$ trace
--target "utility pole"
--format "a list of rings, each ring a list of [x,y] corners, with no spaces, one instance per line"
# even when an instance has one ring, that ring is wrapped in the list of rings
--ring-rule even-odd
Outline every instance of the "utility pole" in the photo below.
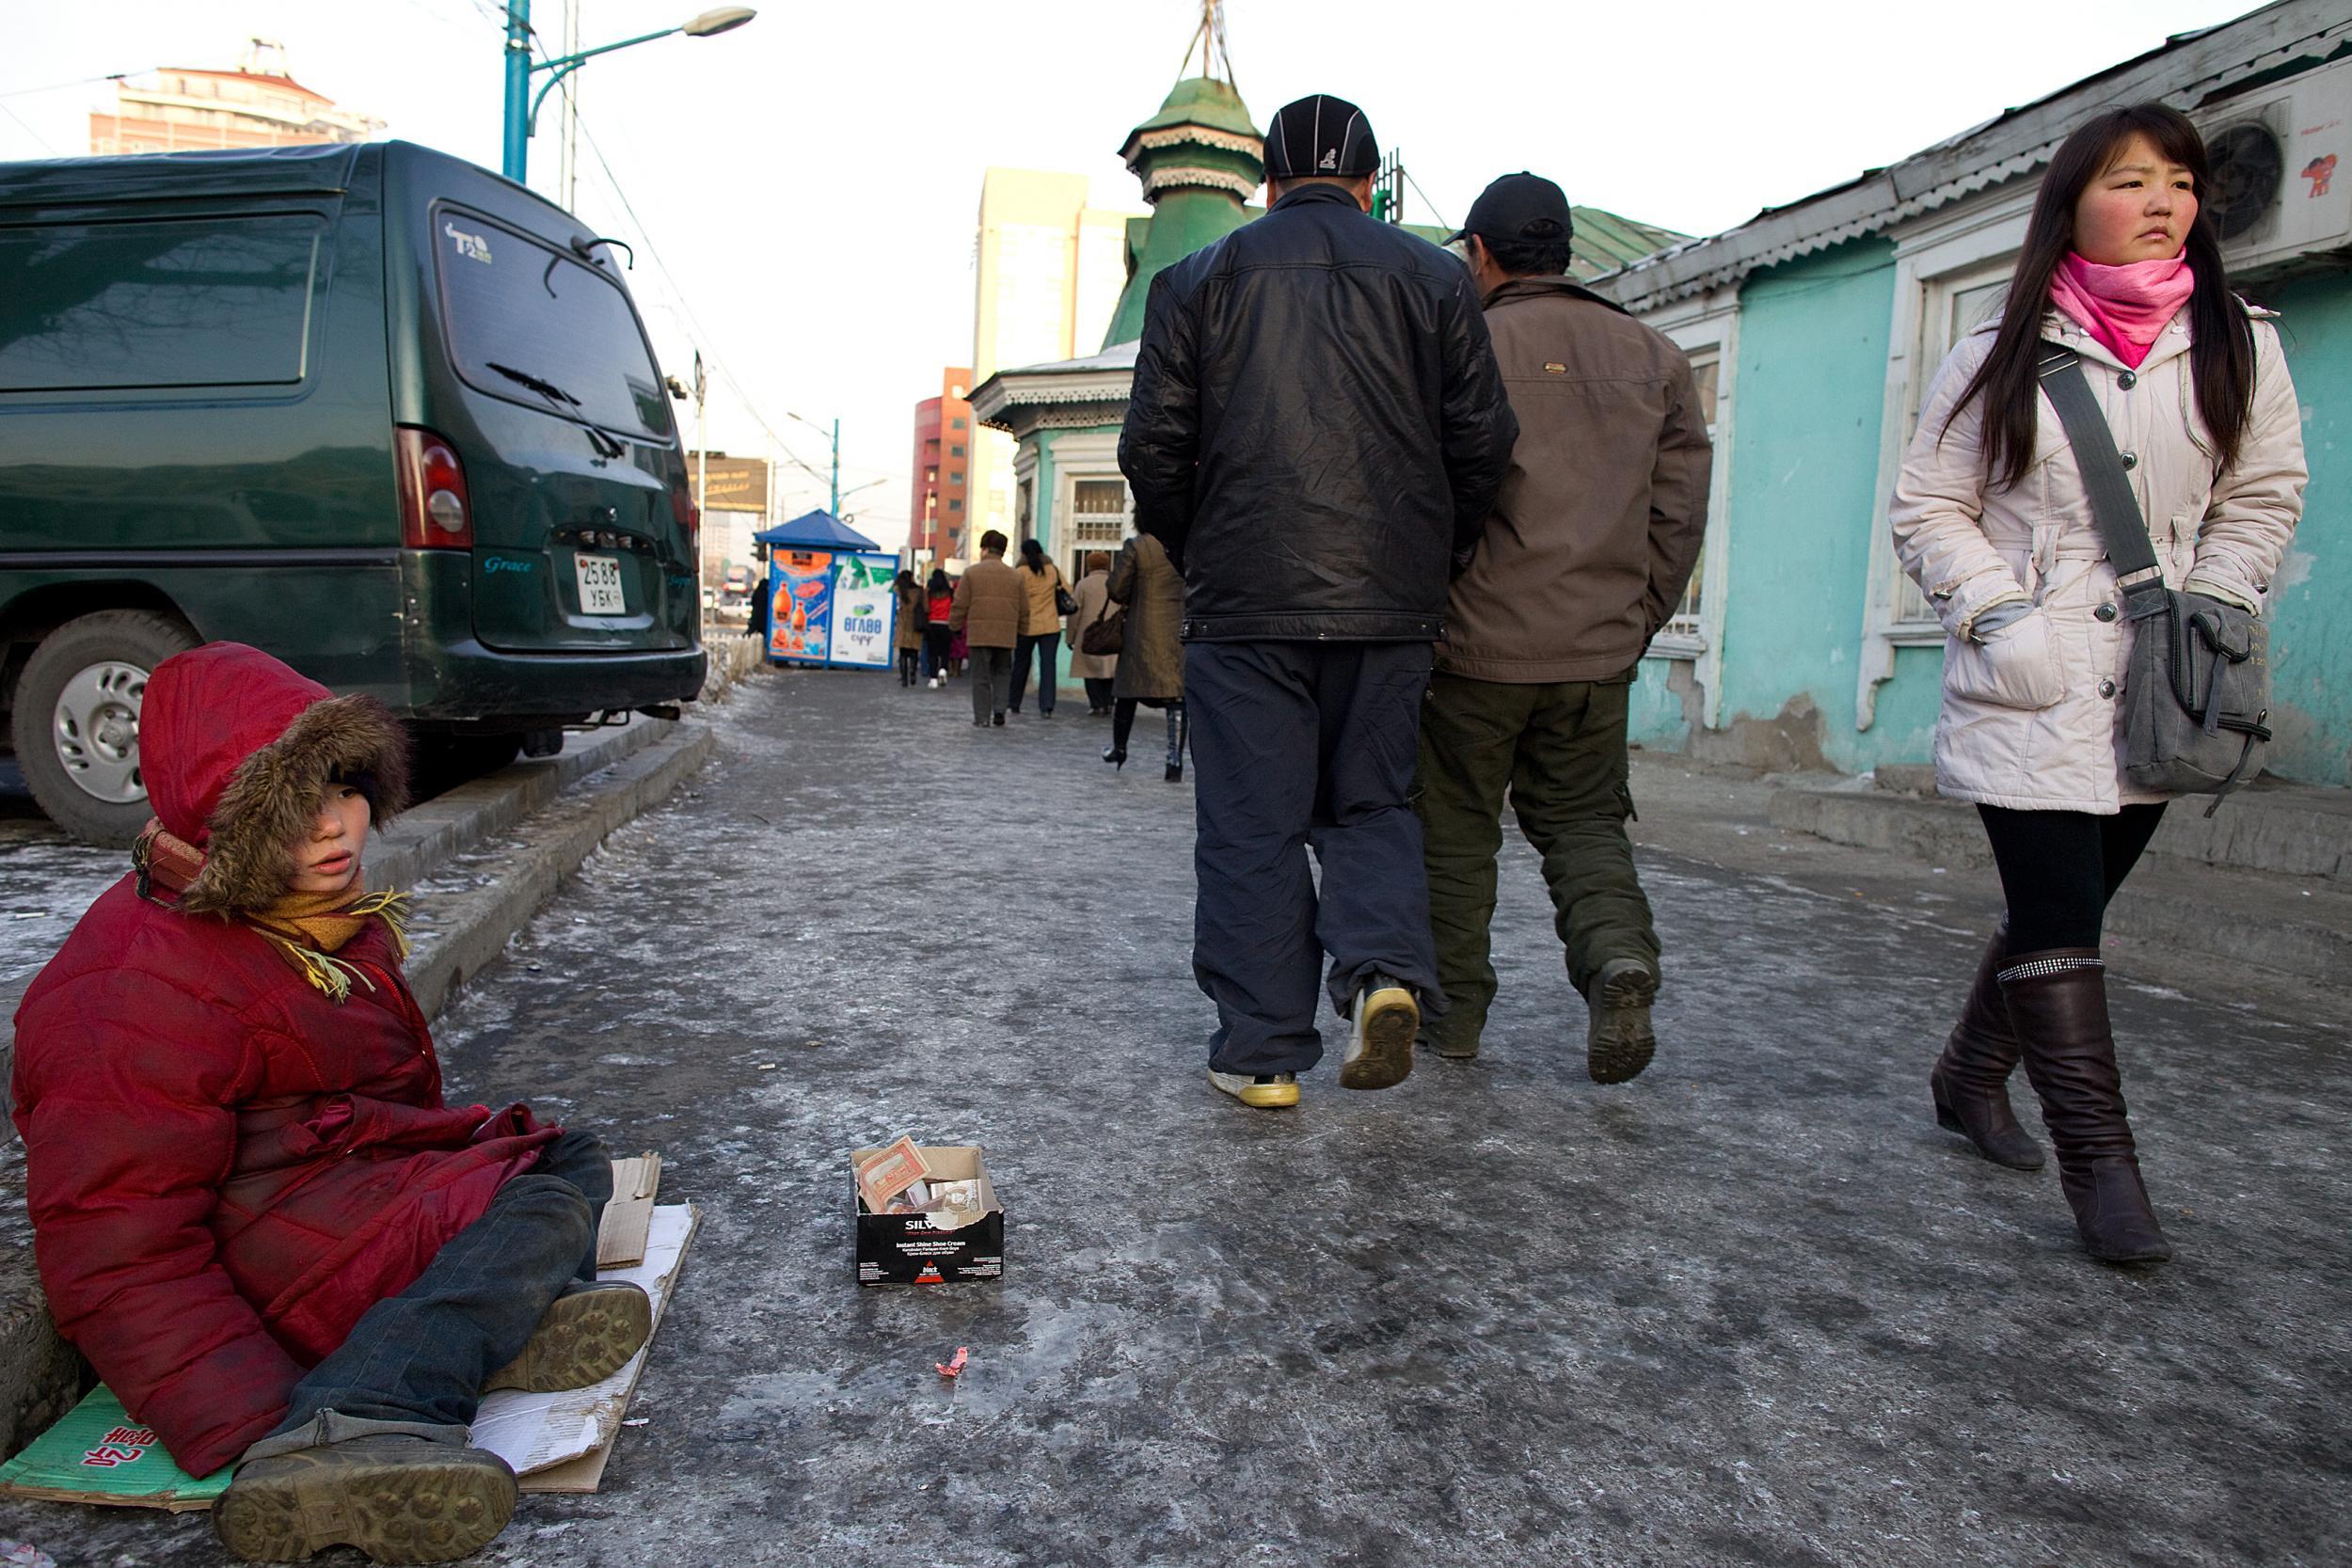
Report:
[[[839,428],[840,421],[837,417],[832,422],[831,448],[830,514],[838,520],[840,502]]]
[[[698,559],[696,562],[696,588],[698,595],[705,577],[705,561],[699,558],[707,553],[710,531],[707,502],[707,450],[706,419],[707,383],[703,359],[698,347],[694,353],[693,386],[697,416],[696,452],[697,459],[696,498],[697,515],[703,525],[698,528]]]
[[[564,108],[564,132],[561,139],[560,180],[562,205],[566,212],[576,212],[579,121],[577,97],[580,84],[576,80],[565,86]],[[568,56],[580,52],[580,15],[584,0],[565,0],[565,16],[564,52]]]
[[[502,173],[520,183],[525,178],[529,119],[529,88],[532,67],[531,54],[530,0],[506,0],[507,26],[504,59],[504,94]]]

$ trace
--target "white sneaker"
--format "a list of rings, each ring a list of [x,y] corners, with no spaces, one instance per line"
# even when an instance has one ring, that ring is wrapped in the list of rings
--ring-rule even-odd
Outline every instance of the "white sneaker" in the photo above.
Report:
[[[1411,1071],[1413,1046],[1420,1023],[1418,1005],[1410,990],[1386,974],[1375,974],[1359,993],[1353,1011],[1349,1041],[1339,1079],[1343,1087],[1367,1090],[1387,1088],[1402,1082]]]
[[[1295,1073],[1285,1073],[1251,1076],[1222,1072],[1211,1068],[1208,1077],[1214,1087],[1252,1108],[1270,1109],[1295,1107],[1299,1101],[1299,1093]]]
[[[929,680],[930,689],[942,689],[943,683],[942,677],[934,676]]]

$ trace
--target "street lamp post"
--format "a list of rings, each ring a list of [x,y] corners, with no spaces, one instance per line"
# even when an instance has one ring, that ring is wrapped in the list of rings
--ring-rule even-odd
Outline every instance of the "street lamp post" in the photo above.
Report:
[[[787,417],[830,436],[830,493],[829,515],[838,517],[841,499],[839,452],[839,420],[837,417],[832,421],[829,433],[826,427],[786,409]]]
[[[530,0],[507,0],[507,34],[505,46],[502,172],[516,182],[527,182],[527,143],[534,132],[536,114],[548,92],[587,60],[597,55],[681,33],[691,37],[707,37],[732,30],[753,20],[756,12],[750,8],[729,7],[706,11],[678,25],[536,62],[531,58]],[[531,76],[543,71],[548,77],[534,98],[531,93]]]

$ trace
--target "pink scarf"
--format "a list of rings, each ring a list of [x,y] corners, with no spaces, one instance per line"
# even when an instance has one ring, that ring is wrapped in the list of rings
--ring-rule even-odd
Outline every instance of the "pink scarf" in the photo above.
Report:
[[[2071,251],[2061,259],[2051,281],[2052,301],[2127,366],[2136,369],[2142,364],[2155,340],[2191,296],[2196,279],[2184,256],[2113,266],[2094,263]]]

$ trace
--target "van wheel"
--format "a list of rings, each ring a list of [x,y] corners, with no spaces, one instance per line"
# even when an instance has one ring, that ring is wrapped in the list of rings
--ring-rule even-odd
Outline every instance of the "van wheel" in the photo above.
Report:
[[[12,735],[18,764],[37,802],[56,825],[91,844],[113,847],[128,847],[151,815],[137,755],[139,716],[146,685],[153,669],[166,658],[198,645],[196,636],[183,622],[155,612],[125,610],[96,612],[69,622],[47,635],[29,658],[14,693]]]

